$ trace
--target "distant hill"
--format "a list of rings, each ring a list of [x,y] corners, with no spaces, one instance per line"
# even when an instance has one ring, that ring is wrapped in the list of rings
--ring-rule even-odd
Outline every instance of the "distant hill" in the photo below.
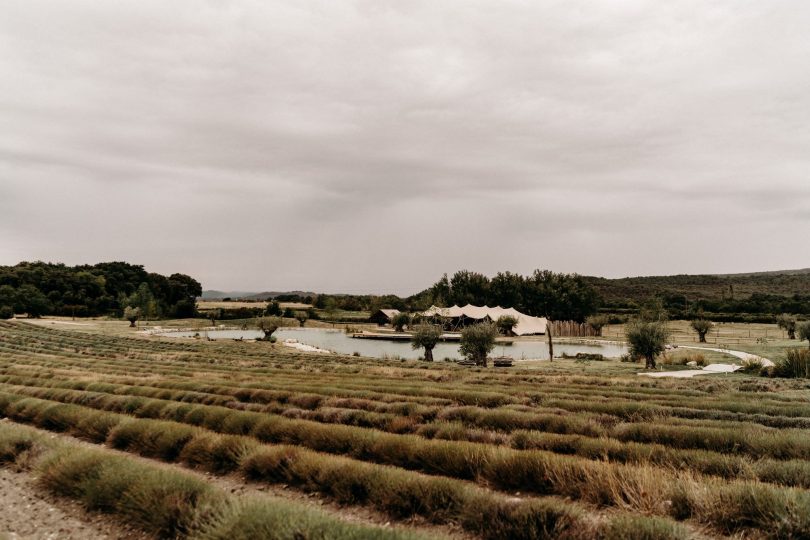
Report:
[[[748,277],[757,276],[780,275],[797,275],[810,274],[810,268],[803,268],[805,269],[769,271],[745,273],[725,274],[718,274],[719,276],[728,277]]]
[[[301,291],[276,291],[256,292],[234,291],[225,291],[207,290],[202,293],[201,300],[221,300],[225,298],[229,298],[235,300],[245,300],[250,301],[257,300],[262,301],[283,296],[285,297],[296,296],[304,297],[317,295],[317,293]]]
[[[255,294],[257,294],[253,292],[231,291],[204,290],[200,298],[203,300],[221,300],[224,298],[230,298],[234,299],[241,298]]]
[[[605,301],[620,299],[628,299],[643,300],[652,296],[685,295],[694,299],[716,299],[747,298],[756,293],[789,297],[795,295],[810,295],[810,269],[747,273],[737,274],[649,276],[612,279],[596,277],[585,277],[594,286]]]
[[[280,297],[300,297],[302,298],[316,296],[316,293],[303,291],[266,291],[268,292],[254,293],[241,298],[245,300],[265,300],[274,299]]]

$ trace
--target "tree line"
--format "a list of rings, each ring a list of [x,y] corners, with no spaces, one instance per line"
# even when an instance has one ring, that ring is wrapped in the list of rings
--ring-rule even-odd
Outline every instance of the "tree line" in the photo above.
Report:
[[[594,287],[578,274],[555,273],[548,270],[536,270],[528,276],[507,272],[499,272],[491,279],[482,274],[461,269],[449,278],[446,274],[429,289],[420,295],[424,298],[428,298],[429,302],[440,306],[463,305],[467,304],[509,307],[532,316],[547,317],[553,320],[569,320],[584,322],[587,317],[597,312],[600,305],[600,298]]]
[[[672,318],[690,319],[704,313],[715,321],[730,322],[774,322],[778,314],[787,313],[799,315],[810,313],[810,271],[789,271],[781,273],[777,272],[723,276],[717,275],[685,275],[641,277],[614,279],[585,277],[603,299],[602,311],[619,314],[632,314],[645,302],[651,299],[660,299]]]
[[[185,274],[176,273],[169,276],[147,272],[143,266],[120,262],[109,262],[92,265],[69,266],[60,263],[22,262],[13,266],[0,266],[0,315],[7,318],[16,313],[37,317],[45,315],[81,316],[122,315],[127,306],[140,309],[141,316],[150,318],[165,317],[185,318],[196,315],[196,298],[203,292],[200,283]]]
[[[557,273],[546,270],[537,270],[528,277],[509,272],[499,272],[492,279],[483,274],[466,270],[459,270],[450,277],[446,274],[430,287],[414,295],[403,298],[395,295],[367,295],[321,294],[303,297],[295,295],[286,295],[283,299],[277,296],[276,301],[311,303],[315,309],[327,312],[334,311],[352,312],[357,311],[374,312],[379,309],[395,309],[408,312],[424,311],[432,305],[444,307],[469,304],[510,307],[529,315],[548,317],[555,320],[584,322],[588,317],[596,313],[600,305],[600,298],[595,288],[581,276],[574,274]]]

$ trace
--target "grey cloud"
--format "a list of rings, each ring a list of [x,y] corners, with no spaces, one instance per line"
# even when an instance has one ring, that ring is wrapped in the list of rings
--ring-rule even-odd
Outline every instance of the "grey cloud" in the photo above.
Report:
[[[362,1],[134,2],[11,0],[0,9],[0,263],[12,264],[23,258],[85,262],[115,258],[140,262],[157,271],[186,271],[213,288],[305,288],[326,290],[414,292],[444,272],[466,267],[492,273],[504,269],[527,272],[537,267],[606,275],[770,269],[808,265],[780,231],[807,229],[810,111],[807,31],[810,9],[803,2],[608,2]]]

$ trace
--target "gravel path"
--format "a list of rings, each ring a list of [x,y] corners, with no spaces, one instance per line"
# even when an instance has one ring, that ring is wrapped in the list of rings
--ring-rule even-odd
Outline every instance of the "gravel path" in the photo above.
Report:
[[[125,527],[106,516],[85,511],[81,506],[68,500],[51,496],[36,486],[30,473],[16,472],[3,468],[0,473],[0,536],[9,540],[28,539],[40,540],[51,539],[68,540],[107,539],[138,540],[148,538],[142,532]]]
[[[750,353],[740,351],[718,348],[713,348],[694,346],[680,346],[680,348],[695,350],[705,350],[723,353],[730,355],[745,361],[760,361],[766,366],[772,366],[773,362],[769,359]]]

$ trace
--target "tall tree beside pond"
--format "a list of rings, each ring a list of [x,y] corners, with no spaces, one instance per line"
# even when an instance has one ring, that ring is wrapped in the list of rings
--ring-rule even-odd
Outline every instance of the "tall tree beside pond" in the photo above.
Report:
[[[631,356],[645,359],[645,367],[653,370],[656,366],[656,357],[664,352],[669,335],[665,322],[639,319],[626,324],[626,336],[629,346]]]
[[[494,347],[497,334],[497,330],[493,324],[486,323],[482,323],[466,327],[462,331],[459,352],[469,360],[473,361],[476,365],[487,367],[487,356]]]
[[[441,328],[435,325],[421,324],[415,327],[412,339],[412,348],[416,350],[419,349],[424,349],[424,361],[433,361],[433,350],[440,340],[442,333]]]

